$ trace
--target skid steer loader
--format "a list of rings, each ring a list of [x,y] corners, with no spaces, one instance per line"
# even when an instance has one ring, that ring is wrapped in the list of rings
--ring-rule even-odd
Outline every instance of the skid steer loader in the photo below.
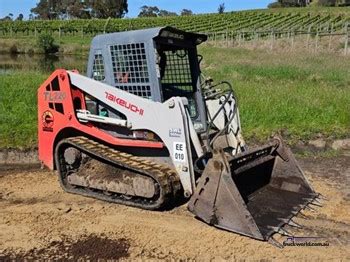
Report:
[[[107,34],[96,36],[92,41],[86,77],[75,71],[57,70],[38,89],[38,113],[39,157],[43,164],[58,171],[61,186],[65,191],[112,202],[152,210],[162,209],[182,198],[189,198],[188,209],[207,224],[262,240],[269,240],[273,234],[282,230],[284,225],[293,223],[292,218],[314,201],[318,196],[308,182],[290,150],[286,147],[281,139],[277,137],[264,146],[248,150],[242,136],[237,99],[229,82],[214,84],[211,79],[201,80],[200,63],[202,58],[197,52],[197,46],[208,39],[205,35],[186,32],[168,27]]]

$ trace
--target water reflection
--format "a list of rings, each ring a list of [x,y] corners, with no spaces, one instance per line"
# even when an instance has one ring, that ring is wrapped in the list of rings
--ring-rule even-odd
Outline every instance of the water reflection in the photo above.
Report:
[[[16,71],[38,71],[49,74],[56,69],[60,68],[69,69],[77,69],[81,74],[85,74],[86,70],[88,56],[80,56],[66,55],[62,56],[48,55],[39,55],[17,54],[0,54],[0,74],[9,74]]]

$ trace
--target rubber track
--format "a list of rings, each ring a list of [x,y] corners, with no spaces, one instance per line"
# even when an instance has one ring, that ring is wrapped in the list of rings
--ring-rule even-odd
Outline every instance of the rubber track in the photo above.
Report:
[[[155,210],[160,209],[170,204],[181,190],[181,185],[175,170],[167,166],[123,152],[114,149],[110,147],[85,137],[80,136],[65,139],[59,142],[56,147],[55,156],[56,165],[59,173],[59,177],[62,188],[67,192],[95,198],[102,200],[149,210]],[[135,196],[126,196],[117,193],[105,194],[100,190],[79,187],[67,186],[68,182],[66,180],[69,171],[67,170],[63,155],[64,151],[66,147],[73,147],[79,150],[83,153],[97,160],[105,162],[112,165],[128,169],[138,175],[142,174],[151,178],[157,182],[159,189],[156,198],[149,199]]]

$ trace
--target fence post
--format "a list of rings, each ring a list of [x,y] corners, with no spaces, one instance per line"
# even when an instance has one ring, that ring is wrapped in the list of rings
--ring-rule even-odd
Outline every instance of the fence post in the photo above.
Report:
[[[226,31],[226,46],[228,47],[229,40],[228,39],[228,28]]]
[[[274,42],[275,34],[274,36],[274,31],[272,28],[271,35],[271,41],[270,48],[272,51],[274,46]]]
[[[110,16],[106,21],[104,25],[103,33],[105,34],[106,32],[107,27],[109,22],[111,18]],[[129,26],[131,22],[129,19]]]
[[[333,34],[333,22],[331,25],[330,33],[329,37],[328,50],[329,52],[331,49],[331,45]]]
[[[235,44],[235,40],[236,34],[235,36],[233,29],[231,32],[232,41],[231,42],[233,48]]]
[[[307,49],[309,49],[309,44],[311,32],[311,24],[308,29],[307,38]]]
[[[344,53],[344,55],[347,55],[349,40],[349,31],[347,27],[347,31],[345,37]]]
[[[315,50],[313,51],[317,52],[318,48],[318,42],[319,34],[318,29],[315,37]]]

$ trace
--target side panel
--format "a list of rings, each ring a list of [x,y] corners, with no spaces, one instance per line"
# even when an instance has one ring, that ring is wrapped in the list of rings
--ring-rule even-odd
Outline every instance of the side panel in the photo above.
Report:
[[[38,96],[38,147],[39,159],[47,166],[51,169],[54,167],[53,162],[53,144],[58,131],[57,126],[62,120],[63,116],[55,110],[55,106],[57,103],[61,103],[65,102],[68,94],[60,90],[58,91],[52,91],[52,84],[54,79],[59,82],[59,86],[62,86],[62,80],[59,76],[61,72],[56,70],[42,85],[38,90],[37,94]],[[56,99],[56,94],[60,94],[60,99]],[[68,76],[64,73],[65,77]]]
[[[44,164],[52,170],[54,167],[53,155],[56,137],[65,129],[76,130],[111,144],[117,146],[156,148],[163,148],[163,143],[159,142],[153,142],[138,140],[122,139],[114,137],[90,124],[84,124],[79,122],[76,117],[74,110],[73,100],[76,98],[80,98],[81,109],[84,109],[84,97],[79,89],[75,89],[71,87],[69,76],[65,70],[56,70],[41,86],[38,90],[38,138],[39,158],[42,162]]]

